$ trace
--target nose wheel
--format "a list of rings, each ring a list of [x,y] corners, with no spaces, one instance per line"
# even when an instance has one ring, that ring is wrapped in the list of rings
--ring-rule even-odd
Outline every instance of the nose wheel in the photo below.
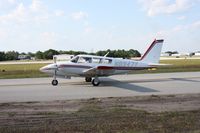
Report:
[[[57,86],[58,85],[58,81],[55,79],[56,80],[52,80],[52,84],[53,86]]]
[[[56,79],[56,75],[57,71],[55,69],[54,73],[52,83],[53,86],[57,86],[58,84],[58,80]]]

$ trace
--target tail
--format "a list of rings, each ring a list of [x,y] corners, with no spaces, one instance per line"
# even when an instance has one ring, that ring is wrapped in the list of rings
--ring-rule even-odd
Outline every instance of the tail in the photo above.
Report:
[[[157,40],[155,39],[145,53],[141,58],[140,60],[143,62],[150,63],[158,63],[160,58],[161,51],[163,44],[164,40]]]

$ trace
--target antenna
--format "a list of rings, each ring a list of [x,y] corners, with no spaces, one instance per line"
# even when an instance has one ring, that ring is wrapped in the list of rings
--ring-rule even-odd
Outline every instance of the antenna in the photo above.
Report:
[[[108,52],[104,55],[104,57],[108,57],[106,56],[110,53]]]

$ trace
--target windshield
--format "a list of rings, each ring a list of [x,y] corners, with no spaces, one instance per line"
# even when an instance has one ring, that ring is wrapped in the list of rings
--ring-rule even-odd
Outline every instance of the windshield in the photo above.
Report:
[[[88,63],[103,64],[111,64],[112,63],[112,59],[101,58],[95,57],[91,58],[93,57],[76,56],[77,57],[74,57],[71,61],[71,62],[78,63]]]
[[[83,57],[79,56],[81,57],[78,56],[74,57],[71,61],[71,62],[78,63],[92,63],[92,58],[90,57]]]

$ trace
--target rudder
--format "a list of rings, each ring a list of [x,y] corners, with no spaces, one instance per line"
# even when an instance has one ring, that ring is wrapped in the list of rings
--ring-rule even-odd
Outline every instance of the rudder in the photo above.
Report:
[[[163,39],[161,40],[157,40],[155,39],[145,53],[141,58],[140,60],[143,62],[156,63],[158,63],[160,58],[161,51],[163,44],[164,40]]]

